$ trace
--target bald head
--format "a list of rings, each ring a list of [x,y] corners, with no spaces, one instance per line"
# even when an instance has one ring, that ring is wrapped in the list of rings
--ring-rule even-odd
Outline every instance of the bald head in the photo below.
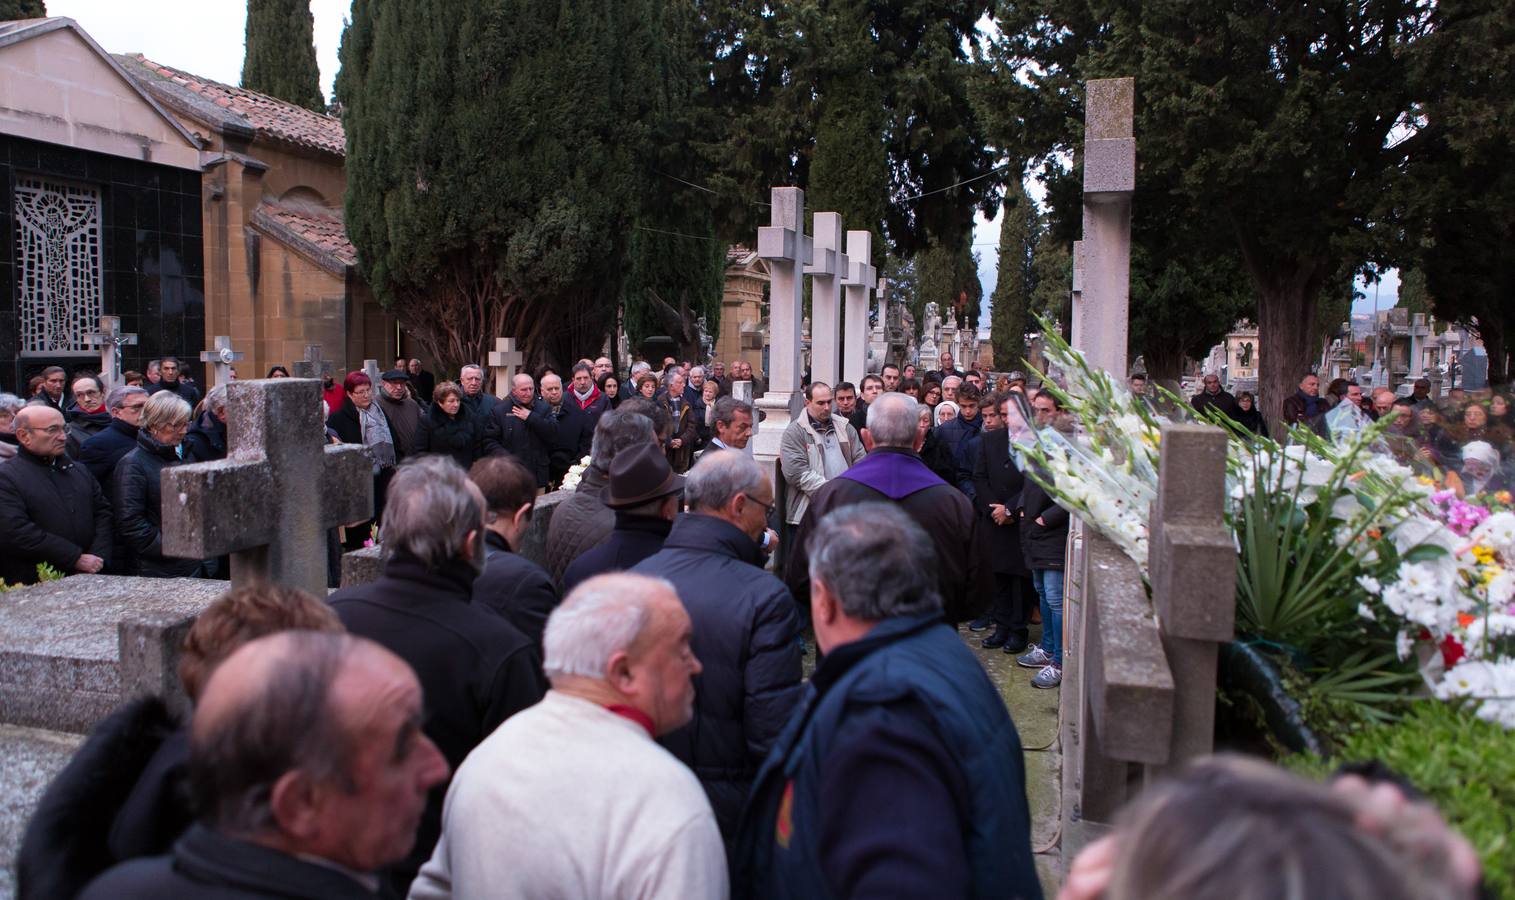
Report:
[[[55,408],[37,402],[23,407],[15,415],[16,437],[21,446],[34,455],[43,458],[50,458],[62,455],[66,445],[66,438],[63,414]]]
[[[866,429],[874,446],[902,448],[913,448],[919,420],[919,405],[914,398],[900,392],[889,392],[881,395],[868,407]]]
[[[564,389],[561,377],[554,373],[544,374],[540,383],[542,398],[556,408],[563,400]]]

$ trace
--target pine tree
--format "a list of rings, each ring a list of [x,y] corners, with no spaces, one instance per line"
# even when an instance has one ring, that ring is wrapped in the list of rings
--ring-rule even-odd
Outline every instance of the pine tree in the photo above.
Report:
[[[0,0],[0,21],[6,21],[37,18],[43,18],[47,16],[44,0]]]
[[[245,52],[241,86],[313,110],[325,112],[326,106],[320,87],[320,75],[313,38],[313,19],[308,0],[248,0],[245,33]]]
[[[343,106],[348,139],[346,222],[366,276],[380,299],[434,356],[451,366],[482,359],[497,336],[518,338],[530,361],[563,364],[598,350],[614,322],[634,226],[647,210],[647,192],[664,181],[653,169],[653,146],[669,103],[668,72],[677,67],[667,48],[664,0],[546,0],[485,4],[469,0],[356,0],[344,39],[336,94]]]
[[[995,365],[1001,369],[1019,369],[1025,354],[1025,335],[1028,329],[1030,307],[1037,288],[1036,258],[1041,228],[1039,212],[1021,183],[1009,187],[1003,206],[998,249],[998,269],[995,289],[991,298],[991,339]]]

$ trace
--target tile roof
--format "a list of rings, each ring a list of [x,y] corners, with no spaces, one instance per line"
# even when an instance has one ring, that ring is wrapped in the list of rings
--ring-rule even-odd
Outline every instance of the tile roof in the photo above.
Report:
[[[177,110],[220,130],[230,121],[255,131],[258,137],[292,144],[340,156],[345,155],[345,133],[340,120],[263,94],[205,79],[152,61],[139,54],[115,56],[131,75],[156,96]]]
[[[357,252],[347,235],[342,217],[338,211],[317,211],[293,208],[264,201],[255,212],[252,221],[253,226],[310,257],[324,269],[335,274],[342,274],[346,268],[357,265]]]

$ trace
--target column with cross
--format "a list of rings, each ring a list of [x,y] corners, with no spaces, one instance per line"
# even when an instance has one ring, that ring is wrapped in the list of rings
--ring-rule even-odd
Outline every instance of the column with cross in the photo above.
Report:
[[[304,359],[294,362],[292,368],[294,377],[322,380],[327,376],[334,374],[334,362],[322,358],[322,350],[320,345],[306,345]]]
[[[363,373],[369,377],[375,398],[377,396],[380,389],[382,378],[382,373],[379,367],[378,361],[374,359],[364,359]]]
[[[138,342],[137,334],[121,333],[120,317],[115,316],[102,316],[98,332],[84,335],[89,346],[101,348],[101,372],[106,392],[121,383],[121,346],[134,345]]]
[[[495,350],[489,352],[487,361],[494,381],[495,396],[503,401],[510,395],[512,377],[516,374],[517,367],[524,364],[524,354],[518,351],[515,338],[502,337],[495,340]]]
[[[838,379],[841,332],[841,285],[848,275],[848,257],[842,252],[843,226],[840,214],[833,212],[818,212],[814,214],[812,258],[803,271],[811,276],[812,294],[811,339],[811,379],[834,387]]]
[[[162,509],[162,545],[165,556],[206,559],[231,553],[231,577],[235,587],[268,581],[302,589],[322,598],[327,594],[327,528],[368,519],[373,515],[372,464],[363,446],[326,444],[322,419],[320,382],[302,377],[230,382],[227,392],[228,456],[224,460],[173,467],[163,472]]]
[[[842,376],[860,388],[862,378],[866,374],[869,328],[869,308],[872,289],[879,281],[877,270],[871,263],[871,232],[866,230],[849,230],[846,235],[846,255],[849,265],[843,284],[845,296]],[[879,318],[880,325],[886,324],[882,313]]]
[[[1086,119],[1084,151],[1082,241],[1075,246],[1076,301],[1072,307],[1074,347],[1084,352],[1089,363],[1124,381],[1127,371],[1128,314],[1130,286],[1131,214],[1136,175],[1136,143],[1134,137],[1134,79],[1128,78],[1091,80],[1087,85],[1085,109]]]
[[[799,387],[803,298],[803,268],[811,259],[811,239],[804,234],[804,191],[794,187],[776,187],[771,190],[771,225],[758,228],[758,256],[768,262],[770,271],[770,311],[769,324],[768,391],[754,403],[765,415],[753,439],[755,457],[777,460],[782,435],[789,422],[789,402]]]
[[[214,338],[212,349],[200,352],[199,359],[207,364],[214,375],[210,387],[228,384],[234,380],[231,364],[244,358],[245,353],[233,351],[230,336],[219,335]]]

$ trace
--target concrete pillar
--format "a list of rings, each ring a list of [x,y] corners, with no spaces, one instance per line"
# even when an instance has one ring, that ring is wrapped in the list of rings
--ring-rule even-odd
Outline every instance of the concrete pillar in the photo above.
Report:
[[[876,268],[871,265],[872,251],[871,232],[864,230],[849,230],[846,237],[846,253],[850,268],[844,281],[845,307],[842,376],[857,386],[866,373],[869,336],[869,318],[870,292],[879,281]],[[882,309],[879,318],[880,326],[885,323]]]
[[[1134,78],[1091,80],[1086,94],[1086,135],[1083,157],[1084,166],[1082,275],[1075,317],[1075,347],[1085,353],[1090,363],[1123,380],[1127,371],[1131,199],[1135,188]]]
[[[841,306],[841,285],[848,274],[848,257],[842,253],[843,226],[840,214],[833,212],[818,212],[814,214],[812,259],[803,271],[811,277],[812,296],[811,335],[811,379],[834,387],[840,370]]]

